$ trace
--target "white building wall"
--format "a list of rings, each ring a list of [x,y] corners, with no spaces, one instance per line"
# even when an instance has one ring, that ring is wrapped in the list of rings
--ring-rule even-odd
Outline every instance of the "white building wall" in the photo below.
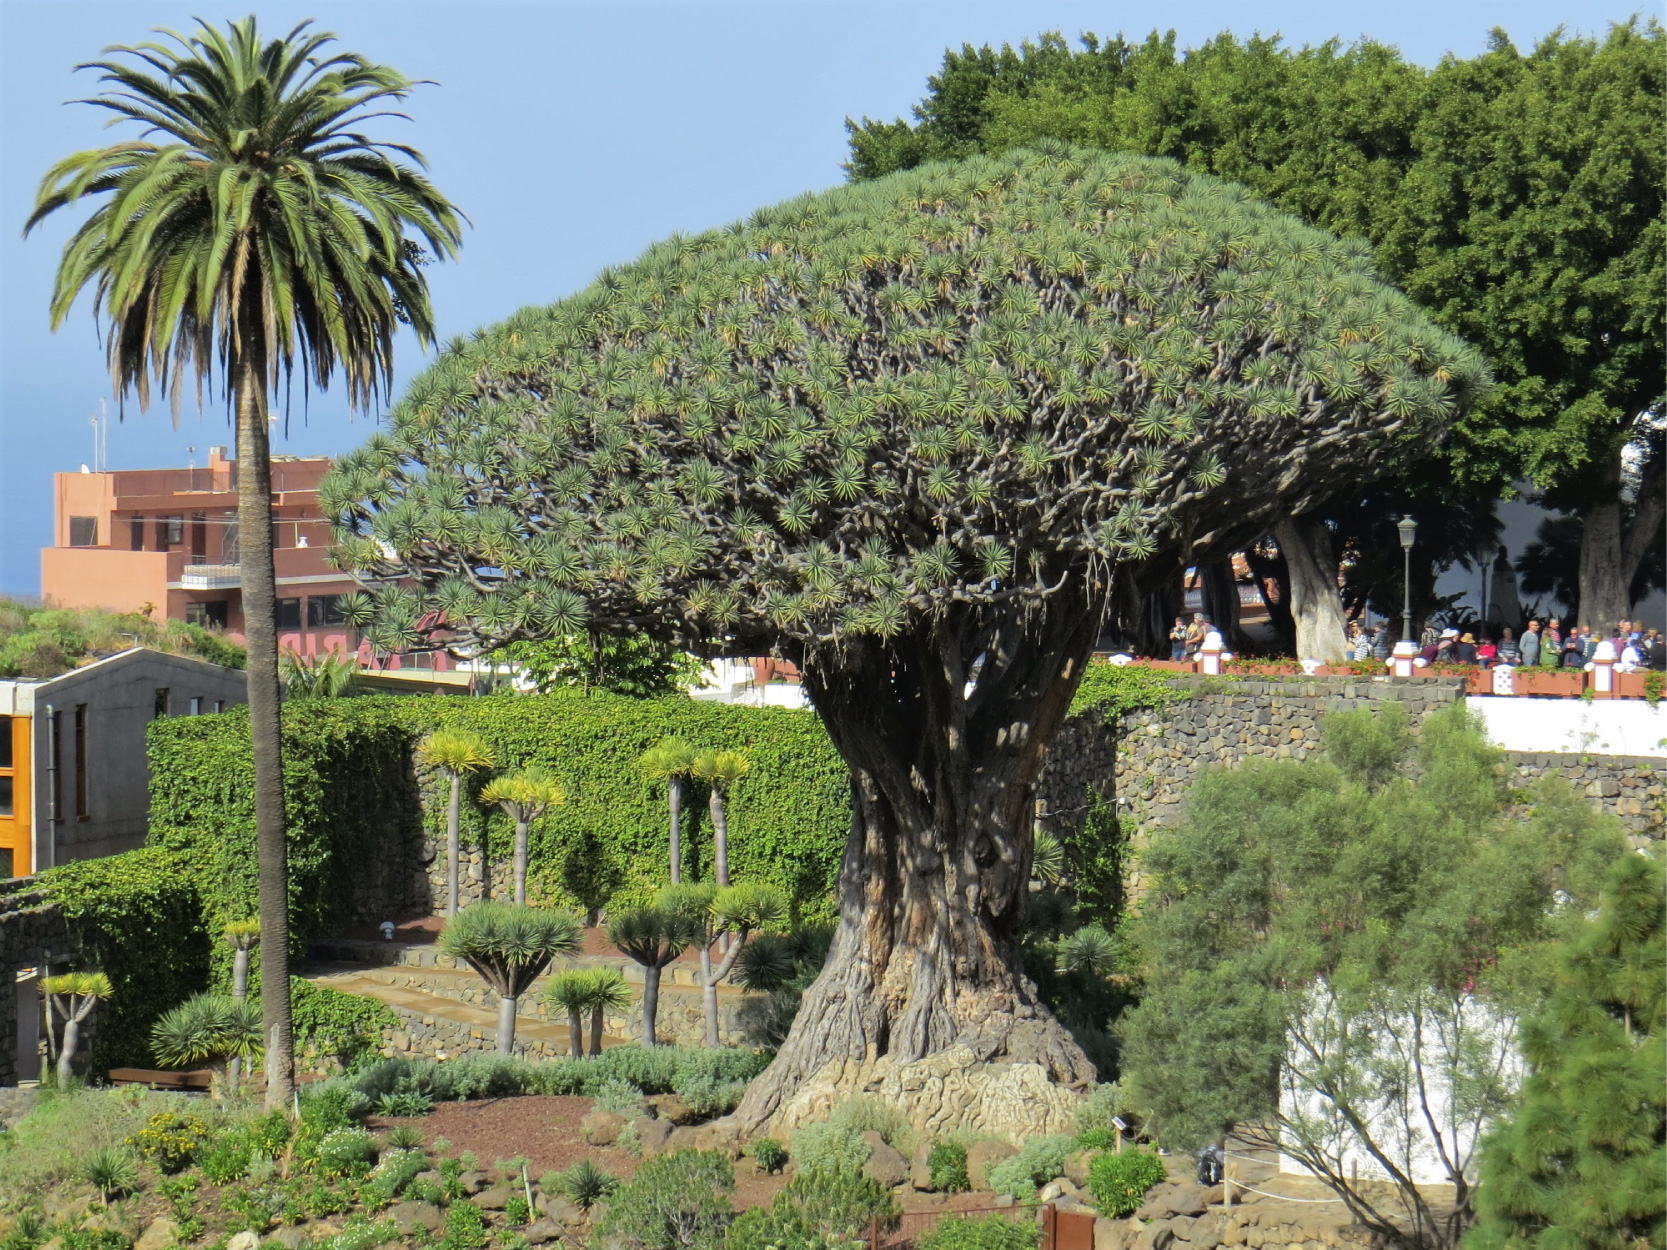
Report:
[[[1593,700],[1490,696],[1469,696],[1467,706],[1483,715],[1489,740],[1505,750],[1530,753],[1587,754],[1667,758],[1667,708],[1637,699]]]

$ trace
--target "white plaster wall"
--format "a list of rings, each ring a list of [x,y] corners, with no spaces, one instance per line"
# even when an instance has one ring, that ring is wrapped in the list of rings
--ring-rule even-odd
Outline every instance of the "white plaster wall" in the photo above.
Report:
[[[1505,750],[1533,753],[1594,754],[1667,758],[1667,705],[1652,706],[1638,699],[1610,700],[1550,699],[1496,696],[1469,696],[1466,705],[1482,714],[1489,739]]]

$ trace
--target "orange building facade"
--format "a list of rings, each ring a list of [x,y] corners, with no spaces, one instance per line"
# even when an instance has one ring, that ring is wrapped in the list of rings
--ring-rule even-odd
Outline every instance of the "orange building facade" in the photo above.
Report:
[[[221,630],[241,642],[243,625],[238,538],[235,462],[216,446],[202,468],[68,473],[55,474],[55,545],[42,550],[41,598],[52,606],[148,612],[157,620],[175,619]],[[329,526],[317,504],[317,487],[330,465],[328,458],[273,457],[272,470],[279,647],[306,656],[359,649],[357,636],[338,611],[339,597],[356,588],[352,580],[327,565]]]

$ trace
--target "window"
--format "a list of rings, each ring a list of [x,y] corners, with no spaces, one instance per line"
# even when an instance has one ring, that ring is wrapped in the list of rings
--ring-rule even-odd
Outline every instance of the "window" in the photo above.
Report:
[[[156,688],[153,712],[153,718],[160,718],[169,714],[170,688]]]
[[[74,744],[75,782],[75,799],[77,821],[89,820],[87,772],[87,705],[81,704],[75,707],[74,718],[75,740]]]
[[[222,713],[225,708],[224,700],[216,699],[214,703],[213,709],[216,714]]]
[[[70,516],[69,521],[69,542],[71,547],[91,547],[97,545],[97,518],[86,516]]]
[[[12,848],[0,848],[0,878],[8,878],[14,876],[14,854]]]
[[[228,601],[224,599],[188,602],[185,606],[185,619],[187,623],[207,628],[226,628],[228,621]]]
[[[0,718],[0,769],[9,769],[13,767],[13,757],[12,726],[10,718]]]
[[[140,517],[131,517],[130,522],[130,549],[136,551],[142,551],[144,547],[144,519]]]
[[[281,598],[276,601],[275,624],[278,629],[299,629],[302,623],[301,602],[300,598]]]
[[[0,777],[0,816],[10,817],[14,815],[14,801],[13,797],[14,778],[9,775]],[[2,875],[10,876],[10,872]]]
[[[194,716],[202,715],[202,709],[203,699],[199,696],[192,696],[189,701],[189,715]]]
[[[337,625],[345,622],[339,606],[340,595],[309,596],[307,603],[307,622],[309,627]]]
[[[163,550],[181,543],[184,537],[184,525],[183,518],[179,516],[159,517],[156,522],[157,548]]]

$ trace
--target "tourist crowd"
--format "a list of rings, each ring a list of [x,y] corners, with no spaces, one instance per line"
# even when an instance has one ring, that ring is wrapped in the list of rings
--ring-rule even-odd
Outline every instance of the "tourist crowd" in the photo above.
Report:
[[[1449,663],[1489,668],[1497,666],[1583,668],[1592,661],[1605,635],[1586,626],[1570,626],[1565,633],[1558,617],[1543,621],[1530,619],[1520,639],[1510,627],[1500,628],[1497,638],[1484,631],[1479,638],[1473,633],[1426,623],[1419,639],[1419,659],[1426,664]],[[1658,629],[1641,629],[1638,622],[1622,620],[1606,636],[1612,644],[1616,671],[1625,672],[1641,669],[1667,670],[1667,645]],[[1387,621],[1369,631],[1356,622],[1350,624],[1351,658],[1388,658],[1394,644]]]

